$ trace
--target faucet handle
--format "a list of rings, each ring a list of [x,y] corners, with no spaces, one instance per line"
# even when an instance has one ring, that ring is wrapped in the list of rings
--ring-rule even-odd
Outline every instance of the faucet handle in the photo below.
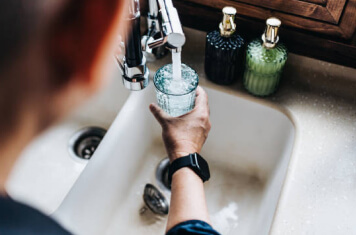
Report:
[[[148,47],[151,49],[161,46],[165,45],[165,44],[167,41],[167,37],[161,37],[161,38],[154,40],[148,43]]]

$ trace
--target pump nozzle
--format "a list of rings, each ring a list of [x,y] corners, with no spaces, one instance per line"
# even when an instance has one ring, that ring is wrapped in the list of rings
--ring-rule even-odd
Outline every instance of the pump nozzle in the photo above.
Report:
[[[219,24],[220,34],[221,36],[225,37],[229,37],[235,33],[236,29],[236,25],[234,22],[236,13],[236,9],[233,7],[224,7],[222,11],[224,15],[223,18],[222,22]]]
[[[281,21],[277,18],[273,17],[271,17],[267,19],[266,24],[267,25],[264,34],[262,35],[263,45],[267,48],[274,48],[278,42],[279,40],[278,32],[281,25]]]

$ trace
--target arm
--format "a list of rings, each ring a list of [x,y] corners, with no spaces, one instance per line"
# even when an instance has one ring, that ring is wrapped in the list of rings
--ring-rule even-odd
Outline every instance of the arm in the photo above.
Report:
[[[209,224],[210,224],[210,220],[207,208],[205,197],[204,189],[202,180],[189,168],[182,168],[176,172],[173,176],[172,181],[172,193],[171,200],[170,213],[168,219],[167,227],[167,231],[176,225],[182,222],[189,220],[201,220]]]
[[[150,106],[151,111],[162,127],[162,134],[166,149],[171,162],[180,157],[188,155],[189,153],[200,152],[203,145],[206,139],[211,126],[209,119],[209,114],[208,99],[204,90],[198,86],[195,104],[195,108],[189,113],[179,117],[171,117],[156,105],[152,104]],[[179,223],[189,220],[201,220],[210,223],[202,180],[190,168],[182,168],[174,173],[172,179],[172,190],[171,203],[167,226],[167,231]]]

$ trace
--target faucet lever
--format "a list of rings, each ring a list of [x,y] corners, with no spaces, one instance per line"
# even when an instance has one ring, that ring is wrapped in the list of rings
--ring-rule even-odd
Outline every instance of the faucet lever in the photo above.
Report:
[[[158,4],[157,0],[148,0],[149,10],[148,14],[147,15],[147,21],[148,29],[146,34],[142,36],[142,40],[141,40],[143,52],[146,57],[149,61],[153,61],[157,59],[159,59],[165,55],[166,55],[168,50],[165,47],[165,42],[161,42],[157,45],[158,41],[154,42],[155,41],[162,36],[161,28],[159,20],[159,11]],[[156,44],[155,46],[150,46],[148,45],[153,42]]]
[[[161,38],[154,40],[148,43],[148,47],[151,49],[162,46],[167,42],[167,38],[165,37],[161,37]]]

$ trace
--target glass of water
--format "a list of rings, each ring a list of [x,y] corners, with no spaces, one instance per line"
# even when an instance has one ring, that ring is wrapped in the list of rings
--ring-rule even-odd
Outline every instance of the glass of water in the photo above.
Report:
[[[154,83],[156,90],[158,105],[167,113],[171,116],[175,117],[180,116],[187,113],[193,109],[195,104],[196,90],[199,80],[198,75],[195,70],[186,65],[182,63],[181,66],[181,78],[173,78],[172,64],[167,64],[162,67],[158,69],[154,76]]]

